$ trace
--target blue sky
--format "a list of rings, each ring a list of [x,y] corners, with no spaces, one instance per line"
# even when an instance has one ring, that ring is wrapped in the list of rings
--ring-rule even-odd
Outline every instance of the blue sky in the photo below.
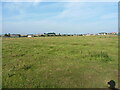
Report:
[[[34,34],[47,32],[64,33],[68,33],[73,34],[73,33],[77,34],[84,33],[90,33],[109,32],[117,32],[118,28],[118,3],[116,2],[85,2],[87,3],[79,2],[4,2],[0,7],[2,7],[3,22],[3,33],[14,33],[27,34],[32,33]]]

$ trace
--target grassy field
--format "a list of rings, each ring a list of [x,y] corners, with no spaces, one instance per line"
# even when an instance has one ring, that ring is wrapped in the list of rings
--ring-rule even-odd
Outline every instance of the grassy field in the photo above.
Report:
[[[116,81],[116,85],[118,82],[118,40],[117,36],[112,35],[110,36],[82,36],[60,37],[47,37],[25,38],[3,38],[2,54],[3,60],[2,59],[3,79],[3,88],[107,88],[107,84],[106,83],[111,80],[111,79]]]

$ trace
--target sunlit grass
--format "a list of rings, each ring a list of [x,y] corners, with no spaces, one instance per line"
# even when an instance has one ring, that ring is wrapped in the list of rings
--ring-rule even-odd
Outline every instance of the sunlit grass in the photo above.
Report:
[[[3,58],[3,87],[8,88],[6,87],[12,88],[10,87],[25,88],[90,88],[106,88],[107,86],[107,82],[112,79],[116,81],[117,84],[118,80],[117,82],[118,58],[118,40],[117,36],[72,36],[70,37],[47,37],[25,38],[3,38],[3,48],[2,46],[3,54],[2,52]]]

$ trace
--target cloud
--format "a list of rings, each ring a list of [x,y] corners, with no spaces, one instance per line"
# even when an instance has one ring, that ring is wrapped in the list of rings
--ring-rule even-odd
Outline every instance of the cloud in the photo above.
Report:
[[[67,3],[65,7],[64,11],[61,12],[57,17],[57,18],[61,18],[72,17],[76,17],[77,16],[78,17],[79,16],[81,11],[80,7],[82,6],[82,3],[70,2],[71,3]]]
[[[45,20],[42,21],[36,21],[28,22],[30,21],[16,22],[4,22],[3,25],[4,28],[2,29],[4,30],[3,33],[8,33],[6,32],[15,33],[19,33],[23,34],[26,33],[24,34],[31,33],[40,33],[49,32],[64,33],[97,33],[103,31],[108,32],[117,31],[117,21],[113,20],[115,21],[107,21],[101,22],[103,21],[88,23],[90,22],[86,23],[78,24],[80,23],[75,24],[77,23],[71,23],[73,24],[70,23],[50,21],[48,20],[45,21]]]
[[[19,20],[17,21],[22,20],[28,17],[29,16],[31,16],[31,13],[29,13],[30,9],[34,8],[37,9],[39,4],[41,3],[37,1],[39,0],[35,1],[37,2],[11,2],[3,3],[3,17],[5,21],[12,21],[13,20],[14,21]]]
[[[41,2],[119,2],[119,0],[44,0]],[[3,2],[34,2],[35,0],[1,0]],[[36,0],[37,1],[38,1],[40,0]]]
[[[59,4],[59,3],[52,4],[48,4],[43,6],[38,2],[40,0],[36,0],[36,2],[32,3],[34,2],[26,3],[7,3],[10,5],[5,5],[6,8],[7,6],[7,11],[9,11],[11,12],[6,14],[8,14],[17,12],[18,14],[11,16],[5,17],[7,21],[8,20],[20,20],[27,19],[29,18],[29,20],[35,18],[39,18],[36,20],[40,20],[40,17],[41,17],[41,19],[50,20],[56,20],[61,21],[61,20],[65,21],[63,20],[74,21],[87,21],[88,19],[95,18],[92,20],[96,20],[101,19],[101,20],[105,18],[111,18],[109,17],[113,18],[113,16],[116,17],[115,13],[112,15],[106,15],[111,13],[108,12],[110,12],[109,10],[111,6],[109,6],[109,4],[102,5],[101,3],[100,5],[97,3],[82,3],[72,2]],[[58,10],[55,11],[51,13],[55,8],[58,8]],[[64,9],[59,11],[59,9],[59,8],[57,7],[63,8]],[[45,13],[49,15],[47,15],[46,14],[46,18],[42,18],[44,16],[45,16]],[[28,17],[32,17],[30,18]],[[34,12],[35,11],[37,12]],[[37,13],[38,12],[40,13]],[[56,13],[57,12],[59,13]]]
[[[38,6],[40,2],[44,1],[42,0],[35,0],[33,1],[32,1],[34,6]]]
[[[2,2],[41,2],[43,0],[2,0]]]
[[[100,3],[82,3],[72,2],[68,2],[70,3],[66,3],[65,7],[64,5],[64,10],[57,15],[51,18],[51,20],[61,20],[65,21],[63,20],[74,22],[74,23],[77,22],[77,23],[80,22],[78,23],[82,22],[80,23],[89,22],[94,22],[98,21],[98,23],[101,19],[102,21],[106,18],[107,19],[112,19],[110,18],[117,19],[116,16],[117,18],[117,13],[116,11],[118,10],[115,10],[115,7],[118,8],[117,7],[117,4],[114,3],[114,4],[107,3],[103,4],[105,3],[98,4]],[[114,7],[114,10],[110,11],[110,9],[113,9]],[[113,6],[115,5],[116,5],[116,6]]]
[[[114,15],[116,15],[112,9],[116,9],[114,7],[110,7],[114,4],[107,5],[109,4],[100,3],[102,4],[94,3],[81,3],[71,2],[67,3],[44,3],[38,4],[34,6],[33,3],[15,3],[11,5],[15,5],[13,7],[9,7],[10,3],[9,5],[7,5],[7,10],[9,10],[15,14],[15,10],[19,12],[19,14],[9,16],[5,19],[3,27],[4,27],[4,34],[5,32],[16,33],[41,33],[55,31],[53,32],[64,33],[91,33],[104,31],[108,32],[107,31],[117,30],[117,22],[116,18],[112,17]],[[108,20],[103,20],[108,17],[109,16]],[[58,7],[62,8],[60,11]],[[112,21],[110,18],[114,18]],[[20,7],[20,12],[19,10]],[[32,6],[34,7],[31,7]],[[113,26],[110,26],[111,25]]]
[[[105,15],[101,16],[101,19],[114,19],[118,18],[118,13],[112,13]]]

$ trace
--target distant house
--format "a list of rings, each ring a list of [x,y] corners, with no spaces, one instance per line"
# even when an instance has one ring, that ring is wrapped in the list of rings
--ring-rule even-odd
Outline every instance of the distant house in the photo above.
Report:
[[[34,35],[32,34],[28,34],[27,37],[34,37]]]
[[[27,35],[21,35],[21,37],[27,37]]]
[[[81,35],[86,36],[88,34],[83,34]]]
[[[115,32],[112,32],[112,35],[117,35],[119,33]]]
[[[45,35],[50,36],[55,36],[57,34],[53,33],[44,33]]]
[[[107,33],[105,32],[100,32],[102,33],[98,33],[98,35],[107,35]]]
[[[88,34],[87,32],[86,36],[90,36],[89,32]]]
[[[21,35],[19,34],[10,34],[10,37],[21,37]]]

